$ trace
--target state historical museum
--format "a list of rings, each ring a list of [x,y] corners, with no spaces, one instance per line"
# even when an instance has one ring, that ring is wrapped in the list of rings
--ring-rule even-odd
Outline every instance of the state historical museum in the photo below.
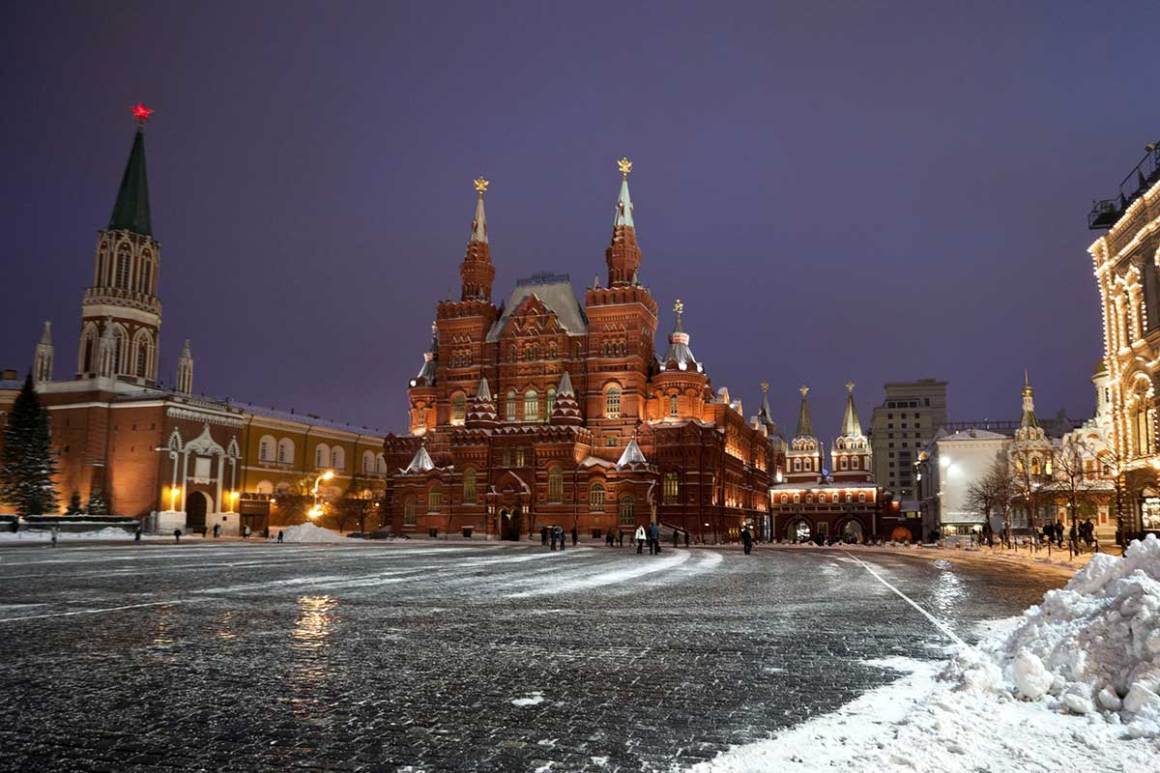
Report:
[[[768,527],[769,487],[784,464],[785,446],[764,400],[757,415],[746,421],[740,401],[731,401],[726,389],[713,392],[705,365],[693,355],[677,300],[675,326],[662,353],[657,352],[658,303],[641,280],[641,257],[627,179],[632,164],[623,158],[610,246],[606,249],[607,287],[596,281],[579,302],[567,275],[538,275],[517,282],[505,303],[497,306],[492,296],[494,273],[483,200],[488,181],[476,180],[477,202],[466,253],[460,268],[461,298],[438,303],[431,344],[419,373],[409,384],[410,435],[385,437],[389,519],[396,533],[458,532],[469,529],[477,536],[517,540],[554,524],[593,537],[655,521],[705,542],[735,539],[742,524],[749,523],[760,536]]]

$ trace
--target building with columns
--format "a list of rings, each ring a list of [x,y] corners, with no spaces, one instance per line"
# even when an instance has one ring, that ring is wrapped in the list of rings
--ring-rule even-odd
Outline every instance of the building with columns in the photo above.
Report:
[[[1157,444],[1157,386],[1160,382],[1160,141],[1148,144],[1143,160],[1124,178],[1116,197],[1096,202],[1089,216],[1089,228],[1106,231],[1088,248],[1100,297],[1111,430],[1110,445],[1105,456],[1117,484],[1121,529],[1125,538],[1160,530],[1160,451]]]
[[[219,525],[226,534],[237,533],[243,524],[258,529],[278,520],[277,494],[300,490],[323,469],[334,469],[335,475],[323,494],[332,499],[351,494],[367,497],[381,496],[385,474],[381,431],[331,422],[317,416],[277,411],[249,404],[194,395],[194,359],[190,340],[184,340],[171,386],[164,386],[158,371],[163,309],[159,295],[162,250],[153,233],[146,167],[144,125],[151,111],[139,105],[133,110],[138,123],[108,225],[98,231],[91,272],[92,284],[84,291],[76,349],[75,368],[68,377],[58,379],[52,323],[46,322],[34,350],[32,376],[41,399],[49,412],[53,446],[57,454],[59,506],[63,509],[74,492],[85,506],[136,517],[157,530],[200,530]],[[14,371],[0,377],[0,427],[20,386]]]
[[[765,401],[757,415],[746,420],[741,401],[731,399],[727,389],[712,390],[706,364],[694,355],[681,301],[674,303],[672,329],[662,350],[654,347],[661,309],[642,279],[642,263],[628,181],[631,163],[623,158],[610,242],[605,252],[606,285],[598,277],[579,300],[567,274],[539,274],[519,281],[501,304],[493,300],[494,269],[484,203],[488,181],[477,179],[475,209],[460,273],[461,297],[437,303],[431,341],[417,376],[408,382],[409,433],[385,438],[389,518],[397,532],[457,532],[462,529],[513,540],[551,524],[593,535],[628,529],[655,520],[705,541],[732,539],[745,522],[761,529],[768,514],[768,487],[784,461],[784,447]]]

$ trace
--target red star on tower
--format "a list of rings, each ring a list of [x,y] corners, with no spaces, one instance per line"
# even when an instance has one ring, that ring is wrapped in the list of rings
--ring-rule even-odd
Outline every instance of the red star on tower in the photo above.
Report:
[[[143,126],[145,122],[149,119],[154,110],[139,102],[130,109],[139,126]]]

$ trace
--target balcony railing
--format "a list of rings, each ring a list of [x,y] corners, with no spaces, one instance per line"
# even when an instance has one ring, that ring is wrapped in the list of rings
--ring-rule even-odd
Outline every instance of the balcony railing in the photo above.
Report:
[[[1119,186],[1119,195],[1114,198],[1095,201],[1088,217],[1088,225],[1090,230],[1099,230],[1113,227],[1131,204],[1135,200],[1160,180],[1160,140],[1146,146],[1146,155],[1124,179]]]

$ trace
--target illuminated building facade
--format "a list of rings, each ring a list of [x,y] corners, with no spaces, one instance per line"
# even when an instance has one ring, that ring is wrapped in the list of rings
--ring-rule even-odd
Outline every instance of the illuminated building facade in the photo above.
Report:
[[[438,303],[432,338],[418,375],[409,382],[409,434],[386,437],[390,518],[397,532],[461,531],[514,540],[553,524],[591,536],[635,528],[654,519],[706,542],[735,538],[743,522],[762,530],[768,514],[768,487],[782,461],[784,448],[766,402],[749,421],[725,388],[713,392],[704,363],[694,356],[681,302],[677,301],[667,347],[658,355],[654,345],[658,324],[658,304],[640,278],[642,254],[638,244],[628,180],[631,163],[623,159],[611,241],[605,252],[607,284],[595,280],[579,301],[567,275],[541,274],[519,281],[502,305],[491,298],[494,275],[484,202],[487,180],[477,179],[475,211],[461,271],[461,297]]]

